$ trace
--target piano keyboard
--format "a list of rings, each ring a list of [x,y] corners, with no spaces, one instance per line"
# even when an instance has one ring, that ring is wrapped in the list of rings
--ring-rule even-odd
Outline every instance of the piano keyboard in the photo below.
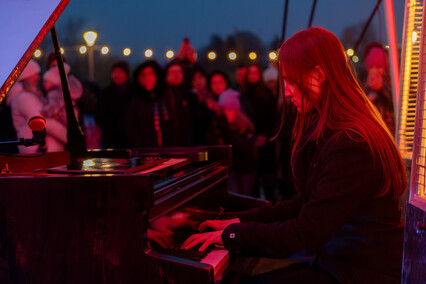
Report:
[[[215,282],[217,282],[221,280],[222,274],[229,264],[229,253],[226,249],[220,248],[215,248],[217,249],[213,249],[199,262],[203,263],[208,264],[212,266],[214,270],[214,276]]]
[[[194,261],[201,263],[210,265],[213,269],[215,282],[219,282],[222,278],[222,274],[229,264],[229,252],[222,247],[212,246],[203,251],[198,251],[199,246],[197,246],[189,250],[182,250],[178,249],[164,250],[160,253],[172,256]]]

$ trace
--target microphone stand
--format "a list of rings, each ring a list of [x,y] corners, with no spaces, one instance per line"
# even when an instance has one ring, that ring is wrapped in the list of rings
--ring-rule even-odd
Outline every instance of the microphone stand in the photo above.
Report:
[[[34,146],[39,144],[36,140],[32,138],[30,139],[20,138],[19,140],[11,141],[2,141],[0,142],[0,146],[3,145],[19,145],[30,146]]]
[[[75,114],[71,98],[67,77],[63,63],[63,59],[60,50],[59,42],[57,36],[56,30],[54,24],[51,30],[52,39],[54,46],[57,63],[61,79],[62,88],[63,92],[66,112],[67,122],[67,133],[68,149],[70,153],[70,158],[71,162],[75,162],[87,155],[86,145],[84,136],[76,117]]]

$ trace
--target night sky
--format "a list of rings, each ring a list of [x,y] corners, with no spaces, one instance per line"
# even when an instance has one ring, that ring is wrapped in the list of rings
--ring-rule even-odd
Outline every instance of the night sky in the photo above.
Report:
[[[196,48],[200,48],[208,44],[213,33],[224,37],[232,34],[236,31],[251,31],[262,39],[264,44],[269,44],[276,35],[279,39],[281,34],[284,5],[284,0],[148,0],[71,0],[57,23],[59,33],[71,18],[82,23],[81,28],[85,30],[91,29],[98,32],[97,44],[110,46],[111,52],[117,54],[121,52],[123,48],[130,47],[133,51],[133,56],[141,57],[144,50],[148,48],[154,49],[154,55],[164,54],[167,49],[178,50],[183,37],[189,37]],[[344,28],[359,23],[365,23],[377,2],[373,0],[318,0],[313,25],[328,29],[340,37]],[[286,39],[298,31],[307,27],[313,1],[303,0],[294,0],[289,2],[288,21],[286,33]],[[395,0],[394,4],[398,39],[401,40],[402,32],[405,0]],[[373,24],[379,32],[379,18],[376,14]],[[386,39],[384,26],[382,26],[383,38]],[[384,23],[383,8],[381,18]]]

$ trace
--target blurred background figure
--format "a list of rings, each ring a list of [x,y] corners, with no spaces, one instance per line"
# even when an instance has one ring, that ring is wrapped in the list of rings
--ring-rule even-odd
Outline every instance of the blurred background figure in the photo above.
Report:
[[[71,69],[67,61],[66,57],[62,55],[64,66],[67,76],[70,94],[72,99],[76,116],[80,126],[85,135],[86,145],[87,149],[96,149],[101,148],[101,135],[99,127],[95,122],[94,115],[96,108],[100,91],[98,85],[94,82],[85,81],[81,82],[77,77],[72,74]],[[52,111],[55,102],[48,98],[51,96],[56,97],[56,103],[61,103],[59,96],[63,96],[62,89],[62,85],[60,79],[55,52],[52,52],[47,56],[46,65],[47,70],[44,75],[43,86],[48,103],[50,100],[50,110],[48,106],[45,111]],[[66,119],[59,119],[63,124]],[[62,115],[66,117],[65,111]]]
[[[133,77],[134,82],[133,93],[133,97],[129,106],[125,121],[127,138],[128,136],[132,147],[140,148],[147,147],[157,147],[170,146],[173,142],[172,122],[170,115],[170,106],[165,103],[164,96],[164,90],[165,86],[163,72],[161,68],[157,62],[153,60],[148,60],[141,64],[135,69]]]
[[[263,74],[263,78],[265,85],[273,95],[276,100],[278,100],[279,99],[277,91],[278,91],[278,70],[273,63],[270,62],[268,68],[264,70]]]
[[[177,56],[177,59],[184,61],[186,60],[192,63],[193,64],[196,62],[197,58],[197,54],[195,49],[190,43],[190,41],[188,37],[186,37],[184,38]]]
[[[126,148],[130,146],[130,143],[126,137],[124,121],[130,101],[132,97],[132,91],[130,79],[130,69],[128,63],[125,61],[117,61],[112,67],[110,75],[111,77],[111,81],[110,85],[103,89],[98,104],[96,114],[96,120],[102,131],[102,148]]]
[[[13,124],[18,138],[32,138],[32,132],[28,125],[28,122],[30,118],[36,115],[41,115],[44,107],[45,106],[43,94],[39,86],[40,74],[40,65],[35,61],[31,59],[10,91],[6,99],[6,103],[11,109]],[[53,117],[46,117],[46,144],[48,152],[64,151],[67,142],[66,131],[66,127]],[[18,145],[19,153],[34,153],[38,151],[38,145],[27,147]]]
[[[255,143],[254,125],[246,113],[244,107],[248,105],[244,97],[230,87],[227,74],[219,70],[213,72],[209,78],[209,88],[218,102],[212,109],[214,112],[214,117],[207,135],[207,145],[232,145],[232,164],[229,170],[229,190],[234,193],[250,196],[255,196],[257,161],[257,151]]]
[[[241,87],[243,86],[246,74],[247,68],[247,66],[242,64],[239,64],[235,72],[235,77],[236,81],[234,86],[232,87],[236,90],[241,91]]]
[[[69,68],[67,76],[71,97],[73,100],[77,100],[82,97],[83,89],[83,87],[80,81],[80,80],[70,73],[70,68]],[[52,68],[58,68],[57,65],[58,65],[55,53],[51,52],[47,57],[46,64],[47,71],[48,71]],[[64,65],[68,65],[66,57],[62,56],[64,63]]]
[[[193,132],[193,127],[191,117],[193,107],[192,102],[194,101],[191,97],[190,89],[188,87],[184,82],[185,79],[184,72],[181,62],[177,60],[174,60],[167,65],[165,69],[166,91],[165,89],[164,99],[169,108],[172,125],[173,139],[170,146],[190,146],[194,145]]]
[[[43,87],[46,93],[46,101],[45,105],[42,110],[42,115],[46,117],[52,117],[57,119],[61,123],[65,126],[67,125],[67,120],[64,99],[61,80],[59,70],[57,65],[53,65],[52,67],[43,74]],[[83,91],[82,87],[78,92],[71,93],[71,97],[73,104],[75,113],[78,118],[79,112],[75,104],[77,100],[81,98]],[[64,63],[64,68],[67,75],[69,75],[70,70],[70,66],[66,63]]]
[[[211,107],[217,103],[214,100],[213,95],[207,87],[207,76],[203,69],[199,66],[195,66],[191,82],[192,89],[191,90],[191,95],[192,113],[191,118],[193,123],[194,137],[194,141],[195,145],[206,145],[206,135],[212,121],[215,112],[211,110]]]
[[[244,84],[242,87],[242,94],[248,101],[252,108],[252,120],[255,126],[256,142],[258,149],[258,168],[257,189],[260,195],[262,188],[266,199],[271,200],[275,200],[276,173],[277,169],[276,161],[275,148],[274,142],[269,142],[269,140],[275,133],[276,101],[271,91],[264,84],[262,71],[259,65],[251,64],[247,68]]]
[[[395,125],[394,106],[392,97],[389,86],[389,81],[390,81],[388,72],[389,68],[388,54],[381,44],[377,43],[371,43],[365,47],[364,53],[365,57],[365,64],[368,74],[364,89],[367,96],[370,100],[377,108],[392,135],[395,136]]]

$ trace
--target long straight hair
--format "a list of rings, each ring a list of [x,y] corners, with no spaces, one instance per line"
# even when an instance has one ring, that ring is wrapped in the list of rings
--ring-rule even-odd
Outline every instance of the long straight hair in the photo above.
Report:
[[[292,152],[292,162],[296,152],[302,148],[301,139],[309,126],[315,124],[315,129],[307,140],[318,142],[323,137],[326,129],[349,131],[356,133],[368,144],[370,151],[376,162],[379,162],[383,172],[383,186],[377,196],[384,196],[390,189],[397,200],[406,187],[407,179],[404,165],[399,151],[380,114],[364,93],[350,67],[347,61],[342,44],[334,34],[322,28],[315,27],[300,31],[283,43],[279,51],[279,58],[280,72],[285,71],[287,80],[299,86],[302,96],[302,105],[297,117],[293,137],[294,144]],[[313,99],[306,81],[307,75],[314,70],[319,65],[324,72],[325,78],[321,85],[321,96],[317,99]],[[316,111],[308,113],[305,112],[306,101],[310,102],[314,107]]]

